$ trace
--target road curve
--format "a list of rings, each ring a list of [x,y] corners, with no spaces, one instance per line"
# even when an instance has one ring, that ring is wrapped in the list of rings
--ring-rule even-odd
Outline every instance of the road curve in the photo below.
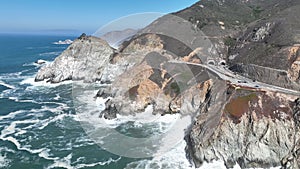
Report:
[[[221,80],[230,81],[232,85],[233,84],[244,87],[256,88],[257,89],[268,90],[270,91],[283,93],[291,95],[300,96],[300,91],[298,91],[281,87],[268,84],[256,81],[257,82],[252,82],[254,81],[250,79],[242,76],[240,75],[236,75],[229,70],[222,66],[209,65],[193,63],[189,62],[180,61],[176,60],[173,60],[168,62],[173,63],[192,65],[199,66],[200,66],[203,68],[205,68],[214,74],[218,76],[218,78],[223,79]]]

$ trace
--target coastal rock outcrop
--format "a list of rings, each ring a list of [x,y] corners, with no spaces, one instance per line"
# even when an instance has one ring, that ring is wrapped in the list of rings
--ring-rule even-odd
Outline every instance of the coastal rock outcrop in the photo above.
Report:
[[[174,107],[181,107],[178,105],[170,105],[172,101],[175,101],[174,98],[178,97],[180,93],[187,89],[187,80],[190,80],[193,76],[192,72],[180,72],[186,68],[183,67],[187,65],[176,64],[167,62],[173,57],[170,55],[164,54],[156,52],[152,52],[147,54],[141,63],[133,66],[125,72],[118,77],[107,92],[112,93],[114,97],[111,101],[107,103],[109,110],[115,111],[111,109],[112,105],[118,109],[119,113],[124,115],[133,114],[144,111],[148,105],[154,105],[154,112],[163,114],[168,113],[176,113],[179,111]],[[191,77],[183,78],[183,75]],[[106,112],[110,115],[112,113]],[[191,101],[189,99],[189,104]]]
[[[238,90],[229,87],[230,93],[227,97],[229,99],[223,105],[223,109],[215,115],[220,116],[219,120],[209,118],[210,114],[209,111],[211,106],[215,103],[211,101],[206,110],[201,113],[193,126],[190,136],[191,150],[192,155],[196,163],[200,164],[204,162],[210,162],[216,160],[220,160],[224,161],[227,167],[232,168],[235,164],[239,164],[243,168],[266,168],[280,166],[284,166],[288,168],[299,168],[297,160],[299,160],[299,148],[300,135],[298,131],[299,127],[299,122],[295,115],[298,111],[299,103],[295,96],[290,96],[269,92]],[[212,128],[207,126],[208,123],[214,123],[216,127]]]
[[[189,149],[196,165],[222,159],[228,168],[232,167],[237,163],[243,168],[255,167],[266,168],[280,166],[284,168],[299,168],[299,119],[294,116],[298,111],[299,99],[295,101],[299,95],[280,94],[266,90],[259,90],[240,87],[234,87],[228,86],[226,99],[222,102],[216,102],[220,90],[215,91],[213,84],[206,100],[198,112],[199,116],[193,125],[188,139],[190,144]],[[218,1],[203,0],[190,7],[180,11],[174,14],[190,21],[205,34],[215,47],[215,53],[226,60],[231,71],[254,80],[281,87],[299,91],[299,40],[299,16],[300,1],[294,0],[283,1],[279,0],[270,1],[242,0],[230,0]],[[221,103],[222,109],[215,109],[215,105]]]
[[[284,1],[280,0],[264,2],[252,0],[247,1],[237,0],[213,1],[203,0],[188,8],[173,14],[184,19],[188,26],[184,28],[183,35],[190,35],[186,32],[192,27],[195,32],[201,30],[204,34],[192,37],[182,38],[167,31],[167,25],[172,25],[171,16],[165,16],[154,22],[144,29],[145,32],[158,32],[158,35],[152,35],[151,44],[162,44],[157,46],[163,59],[155,58],[160,64],[151,65],[152,62],[147,62],[147,57],[137,65],[133,66],[121,75],[119,86],[112,90],[119,96],[125,96],[110,102],[121,113],[143,111],[146,105],[153,104],[156,112],[165,113],[190,113],[196,115],[196,121],[191,127],[188,152],[198,166],[204,162],[211,162],[215,160],[222,160],[228,168],[233,167],[237,162],[242,168],[257,167],[272,167],[281,166],[287,168],[299,168],[299,129],[297,114],[299,101],[294,101],[300,96],[294,95],[282,94],[272,91],[231,86],[230,82],[225,84],[211,77],[198,79],[193,85],[186,85],[188,81],[184,81],[184,89],[177,82],[172,70],[164,69],[166,65],[176,65],[167,61],[172,59],[196,63],[202,63],[210,59],[217,63],[222,59],[227,61],[232,71],[252,79],[272,85],[290,89],[299,90],[299,72],[298,59],[299,53],[297,47],[298,41],[297,24],[290,23],[299,23],[296,14],[299,8],[299,1],[294,0]],[[146,42],[143,38],[150,39],[149,35],[143,35],[123,44],[121,52],[125,51],[130,52],[141,49],[140,45]],[[209,39],[211,46],[204,48],[211,50],[207,51],[195,50],[202,45],[197,42],[202,37]],[[171,96],[166,84],[170,84],[169,89],[179,89],[179,93]],[[193,52],[201,56],[198,61],[193,58]],[[196,69],[192,76],[196,77],[202,71]],[[143,69],[140,68],[148,68],[139,76],[135,75]],[[168,58],[161,51],[169,52]],[[118,104],[126,100],[126,106]],[[163,72],[167,72],[171,75],[167,76]],[[188,70],[193,70],[190,66]]]
[[[83,35],[77,39],[59,56],[51,63],[42,67],[38,72],[35,78],[35,81],[41,81],[46,80],[52,83],[56,83],[61,82],[67,80],[83,80],[86,82],[92,82],[101,79],[102,75],[102,71],[108,62],[109,62],[114,50],[103,40],[95,37]]]
[[[119,49],[115,51],[103,40],[93,37],[82,36],[78,39],[52,63],[41,68],[36,77],[36,81],[47,79],[51,82],[55,83],[67,80],[83,80],[87,82],[92,82],[98,80],[104,83],[111,83],[111,86],[99,91],[97,97],[111,98],[105,103],[105,109],[99,116],[109,119],[116,118],[117,114],[130,115],[144,111],[148,105],[152,105],[154,112],[162,115],[167,114],[179,113],[192,115],[195,120],[187,134],[188,147],[187,152],[197,166],[205,162],[211,162],[215,160],[222,160],[229,169],[237,163],[243,168],[256,167],[260,168],[279,167],[295,169],[300,168],[300,134],[299,130],[300,110],[299,93],[295,92],[300,90],[300,49],[299,18],[300,0],[294,0],[203,0],[190,7],[170,15],[163,16],[129,39],[123,42]],[[257,81],[264,83],[268,87],[261,86],[252,88],[247,85],[223,79],[208,68],[209,63],[213,63],[213,68],[220,72],[225,71],[224,76],[239,77],[235,74]],[[287,88],[279,91],[278,87]],[[223,62],[223,66],[216,65]],[[229,67],[231,71],[225,68]]]

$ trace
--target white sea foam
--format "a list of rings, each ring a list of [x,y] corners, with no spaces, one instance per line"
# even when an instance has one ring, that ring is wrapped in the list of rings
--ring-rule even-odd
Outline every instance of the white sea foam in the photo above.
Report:
[[[48,111],[57,114],[57,116],[52,117],[58,120],[63,118],[60,116],[70,116],[67,114],[62,114],[63,111],[69,109],[68,105],[63,103],[57,103],[59,106],[55,108],[46,106],[43,106],[39,109],[21,110],[9,113],[10,114],[0,116],[0,122],[2,122],[6,119],[10,120],[15,118],[17,115],[22,114],[26,112],[26,115],[24,116],[29,116],[34,115],[36,118],[38,114],[39,113],[45,112]],[[29,120],[18,121],[14,121],[10,124],[12,125],[11,128],[15,125],[18,124],[24,124],[33,123],[37,124],[40,122],[44,123],[46,121],[33,120],[27,119]],[[48,119],[49,121],[52,119]],[[50,103],[52,103],[51,101]]]
[[[3,138],[10,134],[16,133],[15,132],[16,128],[15,130],[16,124],[14,121],[13,123],[12,123],[1,131],[1,137],[0,138]]]
[[[138,169],[153,168],[164,169],[197,169],[189,161],[186,156],[185,148],[187,143],[183,139],[185,134],[184,129],[187,128],[191,121],[190,117],[180,117],[180,114],[174,115],[164,115],[166,116],[154,115],[152,113],[152,108],[153,107],[149,106],[144,113],[137,114],[136,116],[125,116],[117,115],[117,118],[112,120],[107,120],[102,118],[109,127],[115,127],[120,125],[129,121],[134,121],[138,123],[136,124],[151,122],[149,121],[155,122],[159,124],[163,123],[170,124],[177,120],[181,120],[181,126],[175,126],[175,129],[172,129],[170,133],[165,137],[158,152],[152,160],[144,160],[128,164],[127,169]],[[98,118],[99,114],[95,113],[96,110],[103,110],[105,101],[108,99],[98,98],[95,101],[92,96],[95,92],[91,92],[90,94],[85,93],[86,95],[81,97],[80,101],[90,104],[89,109],[93,113],[88,114],[88,112],[85,112],[85,116],[77,117],[80,121],[84,119],[91,123],[96,125],[101,126],[100,119]],[[227,169],[223,161],[214,161],[210,163],[204,163],[199,169]],[[168,148],[167,144],[173,144],[172,139],[171,135],[177,135],[179,134],[182,140],[177,146],[169,151],[166,151],[165,146]],[[234,167],[234,169],[240,169],[240,167],[237,163]],[[90,108],[95,108],[91,110]]]
[[[30,112],[36,113],[41,112],[48,111],[53,113],[60,114],[64,112],[64,110],[70,109],[68,108],[70,107],[66,104],[62,103],[57,103],[57,104],[61,105],[55,108],[46,106],[42,106],[41,109],[31,109]],[[52,103],[51,101],[50,103]]]
[[[14,155],[15,151],[6,147],[1,147],[0,150],[0,168],[9,168],[10,164],[11,164],[12,160],[8,159],[7,154],[8,153],[13,153]]]
[[[40,131],[45,127],[54,122],[60,120],[69,115],[64,114],[60,114],[54,117],[45,120],[37,121],[32,120],[18,121],[14,122],[3,130],[1,134],[1,139],[12,142],[16,146],[18,150],[22,150],[34,154],[38,154],[39,157],[49,160],[53,160],[55,162],[46,168],[53,168],[60,167],[64,168],[77,169],[89,167],[102,166],[107,165],[113,162],[118,162],[120,158],[115,160],[110,158],[108,161],[99,162],[88,164],[77,164],[75,165],[71,163],[72,155],[71,153],[66,157],[62,159],[57,157],[52,157],[49,153],[50,150],[45,148],[37,149],[30,149],[30,147],[22,146],[18,140],[13,137],[7,135],[14,134],[25,134],[24,130],[20,130],[16,129],[16,124],[44,124],[39,127]],[[176,147],[170,151],[164,154],[157,155],[151,160],[144,160],[128,164],[127,169],[138,169],[151,168],[155,166],[159,169],[195,169],[195,167],[189,163],[185,155],[185,142],[183,141]],[[146,118],[150,117],[151,107],[150,105],[145,112],[146,113],[136,117],[134,116],[129,117],[127,116],[118,116],[118,120],[108,120],[107,123],[112,125],[112,126],[121,124],[127,121],[133,121],[133,119]],[[221,169],[226,168],[223,161],[215,161],[211,163],[205,163],[199,169]],[[33,109],[29,112],[38,112],[43,111],[60,112],[66,108],[64,104],[56,109],[45,106],[40,109]],[[2,165],[4,167],[9,166],[10,160],[6,159],[6,156],[0,156],[0,169]],[[0,120],[8,118],[13,118],[17,115],[25,111],[17,111],[9,114],[5,116],[1,116]],[[176,119],[174,115],[170,115],[170,117],[166,116],[166,118],[160,121],[168,123]],[[102,106],[106,99],[93,100],[91,103],[97,103],[98,106]],[[99,120],[98,115],[95,115],[98,117],[91,117],[95,120]],[[237,164],[234,169],[238,169],[240,168]],[[85,142],[90,140],[81,140]],[[278,169],[281,167],[273,168],[274,169]],[[91,99],[93,97],[87,96]],[[73,116],[77,118],[79,117]]]
[[[7,159],[6,155],[2,155],[2,152],[0,155],[0,168],[8,168],[11,162],[11,160]]]
[[[1,153],[15,153],[16,151],[8,148],[6,147],[1,147],[0,150]]]
[[[35,62],[29,63],[27,63],[23,64],[24,67],[32,66],[39,67],[43,66],[43,65],[51,63],[49,62],[51,61],[47,61],[45,60],[40,59]]]
[[[95,94],[97,90],[93,91],[87,91],[82,95],[76,97],[76,99],[78,99],[80,103],[85,103],[85,107],[83,111],[83,113],[82,114],[80,109],[76,112],[79,113],[76,119],[78,121],[86,121],[96,125],[101,125],[100,121],[101,122],[105,122],[108,128],[109,127],[114,128],[122,124],[130,121],[134,121],[137,125],[140,124],[150,123],[165,124],[171,124],[176,121],[180,119],[180,114],[176,114],[170,115],[170,114],[162,116],[158,114],[156,115],[153,114],[153,109],[152,105],[148,106],[145,110],[144,112],[133,115],[124,116],[119,114],[117,114],[117,118],[110,120],[103,118],[99,118],[99,116],[100,112],[104,110],[105,106],[105,102],[110,98],[105,99],[101,98],[94,99]]]
[[[25,103],[31,103],[40,104],[44,104],[47,102],[38,102],[34,100],[20,100],[19,97],[8,97],[9,100],[12,100],[16,102]]]
[[[15,95],[16,93],[15,92],[19,89],[17,88],[13,89],[7,89],[1,92],[0,94],[0,98],[6,98],[12,100],[17,98],[17,96],[11,96],[12,94]]]
[[[23,72],[21,71],[22,72],[8,73],[2,74],[0,77],[0,79],[7,79],[16,78],[17,77],[18,79]]]
[[[30,145],[23,145],[22,141],[15,138],[14,135],[16,136],[21,135],[26,133],[26,130],[30,130],[32,128],[37,128],[41,130],[46,126],[53,122],[61,120],[68,116],[73,116],[66,114],[59,114],[53,117],[43,120],[33,120],[29,119],[20,121],[13,121],[1,131],[0,139],[4,141],[8,141],[14,144],[19,151],[24,151],[28,152],[32,154],[37,154],[38,156],[47,160],[52,160],[54,163],[46,168],[53,168],[60,167],[65,168],[76,169],[90,167],[107,165],[113,162],[116,162],[120,160],[120,158],[115,160],[110,158],[108,161],[103,161],[94,163],[86,164],[78,164],[74,165],[71,163],[72,153],[66,157],[62,159],[58,157],[54,157],[49,153],[51,149],[44,148],[32,149]],[[57,112],[64,108],[63,106],[59,106],[59,109],[54,110],[45,106],[40,109],[33,109],[28,112],[35,112],[49,110],[53,112]],[[3,167],[8,166],[10,161],[5,158],[5,156],[0,156],[0,168]],[[1,119],[13,118],[19,114],[26,111],[17,111],[1,117]],[[92,141],[86,138],[79,137],[76,143],[79,142],[85,143],[94,144]],[[28,124],[28,127],[23,127],[22,129],[18,128],[18,124]],[[39,127],[35,126],[39,124]]]
[[[12,85],[6,83],[2,81],[0,81],[0,85],[4,86],[11,89],[15,89],[16,87]]]
[[[147,168],[168,169],[192,169],[194,168],[190,162],[187,159],[185,155],[185,145],[186,147],[185,141],[183,141],[171,150],[163,155],[154,157],[152,160],[143,160],[131,163],[127,165],[126,169],[143,169]]]
[[[39,157],[49,160],[57,160],[60,158],[56,157],[50,157],[49,151],[51,151],[49,149],[45,148],[36,149],[32,149],[30,145],[22,145],[21,142],[14,137],[15,136],[23,135],[27,133],[27,130],[29,130],[32,128],[37,128],[37,126],[41,127],[37,129],[41,130],[49,124],[62,119],[68,115],[66,114],[59,114],[59,115],[43,120],[35,119],[17,120],[13,121],[8,125],[1,131],[0,139],[4,141],[8,141],[14,144],[18,150],[26,151],[32,154],[38,154]],[[0,117],[0,121],[6,119],[11,119],[15,118],[18,114],[26,112],[35,112],[46,111],[58,112],[65,108],[63,106],[59,106],[59,107],[55,109],[45,106],[44,106],[40,109],[32,109],[28,111],[22,110],[10,113],[10,114],[3,116]],[[28,126],[26,127],[20,128],[16,126],[20,124],[28,124]]]
[[[41,65],[34,62],[30,63],[23,63],[25,64],[21,65],[25,67],[32,66],[40,67]]]
[[[36,82],[35,83],[35,79],[34,77],[30,77],[30,78],[25,79],[19,83],[22,85],[26,85],[24,84],[30,85],[34,87],[57,87],[63,85],[70,84],[73,82],[71,81],[66,81],[58,83],[55,83],[55,84],[47,82],[47,80]]]
[[[41,105],[50,104],[55,104],[61,106],[65,109],[70,108],[67,105],[67,104],[59,102],[55,102],[57,101],[61,98],[58,93],[57,95],[56,93],[56,97],[52,99],[56,101],[51,102],[47,101],[43,102],[39,102],[31,99],[25,99],[23,100],[18,98],[20,97],[8,97],[9,100],[12,100],[16,102],[23,103],[32,103]],[[42,111],[46,111],[45,108],[46,107],[42,107],[45,109],[40,110],[42,109],[37,109],[39,112],[39,110]],[[52,107],[51,110],[53,110],[54,110]],[[48,109],[46,110],[50,110],[50,108]]]
[[[8,97],[9,100],[12,100],[18,102],[19,101],[18,97]]]
[[[52,44],[63,45],[71,44],[74,42],[72,40],[68,39],[64,40],[63,41],[61,40],[57,41],[59,42],[55,42]]]
[[[0,121],[2,121],[4,119],[13,119],[16,115],[26,112],[25,110],[17,110],[19,111],[12,112],[6,115],[4,115],[0,116]]]
[[[71,166],[71,164],[72,154],[69,154],[69,155],[61,159],[57,160],[54,161],[54,164],[52,164],[45,169],[60,168],[73,169],[75,168]]]
[[[113,137],[118,137],[118,139],[125,139],[129,142],[133,141],[136,138],[130,138],[115,131],[114,132],[115,128],[121,125],[126,124],[129,122],[134,122],[134,126],[137,128],[141,128],[145,125],[153,125],[152,132],[156,133],[149,139],[144,138],[147,140],[155,139],[157,141],[152,141],[152,145],[148,145],[153,147],[153,146],[158,148],[155,150],[151,151],[151,153],[156,153],[155,156],[160,156],[171,149],[184,139],[185,131],[191,123],[191,119],[188,115],[183,117],[179,114],[168,115],[162,116],[158,114],[154,115],[153,112],[153,106],[148,106],[144,112],[134,115],[124,116],[117,113],[117,118],[110,120],[103,118],[99,118],[100,112],[104,109],[105,105],[104,105],[107,99],[100,98],[94,99],[95,93],[97,91],[92,90],[88,91],[87,90],[82,93],[75,98],[81,103],[78,103],[79,107],[76,112],[77,112],[77,120],[83,122],[83,126],[91,138],[96,139],[95,141],[103,145],[102,137],[103,138],[109,137],[109,135],[113,135]],[[119,154],[126,153],[121,150],[109,149],[114,153]],[[129,155],[134,158],[135,154],[134,153]],[[102,129],[105,129],[103,133],[101,133]],[[144,151],[148,151],[146,146]],[[145,141],[143,138],[139,141]],[[155,143],[160,144],[155,146]],[[126,147],[129,148],[135,149],[132,147]],[[112,129],[108,131],[109,127]],[[86,125],[87,122],[90,125]]]
[[[226,168],[223,161],[214,161],[211,163],[205,163],[199,168],[197,168],[187,159],[185,150],[186,144],[187,143],[183,140],[182,142],[178,144],[175,148],[166,153],[159,156],[155,156],[152,160],[143,160],[136,162],[131,163],[127,165],[126,169],[143,169],[147,168],[168,169],[226,169]],[[238,169],[240,168],[237,164],[234,168],[234,169]]]
[[[151,160],[142,160],[137,162],[129,163],[125,169],[149,169],[153,168],[160,169],[227,169],[225,165],[224,161],[220,160],[218,161],[214,161],[210,163],[204,162],[201,167],[197,168],[191,163],[189,161],[186,156],[185,147],[186,147],[186,143],[187,142],[183,141],[182,142],[175,147],[175,148],[168,152],[160,156],[156,156]],[[241,167],[237,164],[232,168],[235,169],[241,169]],[[272,167],[269,169],[279,169],[282,167]],[[261,168],[248,168],[251,169],[263,169]]]
[[[1,139],[4,141],[8,141],[14,144],[18,150],[25,151],[26,151],[32,154],[39,154],[46,150],[45,148],[37,149],[31,149],[27,147],[29,146],[25,147],[25,146],[22,147],[20,142],[15,138],[11,136],[3,138],[1,135]],[[41,156],[42,158],[42,155]]]
[[[59,94],[55,94],[57,95],[52,99],[55,100],[60,100],[61,98]]]
[[[60,47],[46,46],[42,46],[36,47],[38,46],[34,47],[27,47],[25,48],[29,50],[38,49],[43,49],[56,48],[63,48],[65,47]]]
[[[17,130],[16,127],[18,124],[34,124],[39,122],[41,120],[36,120],[26,119],[28,120],[19,121],[15,121],[11,122],[11,124],[5,127],[1,132],[0,138],[4,140],[5,140],[5,137],[9,135],[13,134],[17,132],[23,133],[23,134],[27,132],[19,128]]]
[[[9,88],[11,88],[15,89],[17,85],[15,84],[12,85],[13,84],[9,84],[5,81],[9,81],[9,83],[21,80],[28,78],[29,78],[33,75],[29,76],[31,75],[21,75],[24,73],[30,71],[35,68],[31,68],[29,69],[23,70],[19,72],[12,73],[8,73],[2,74],[0,76],[0,81],[5,84],[2,85],[11,85]],[[12,86],[14,87],[11,87]]]
[[[109,164],[118,162],[121,158],[120,156],[119,158],[115,160],[111,158],[107,161],[102,162],[98,162],[89,164],[78,164],[74,167],[77,169],[79,169],[89,167],[102,166],[109,165]]]
[[[93,145],[96,143],[88,137],[77,137],[75,143],[77,144],[73,144],[72,147],[76,148],[81,147],[92,145]]]
[[[54,52],[49,52],[41,53],[38,55],[42,57],[43,56],[57,56],[61,54],[63,52],[61,51],[56,51]]]
[[[59,168],[74,169],[81,169],[89,167],[102,166],[109,165],[109,164],[118,162],[121,158],[121,157],[117,159],[113,159],[111,158],[106,161],[93,163],[87,164],[80,164],[72,165],[71,158],[72,160],[72,154],[69,154],[69,155],[61,159],[55,160],[54,159],[54,163],[48,166],[46,169]],[[82,160],[82,157],[81,157],[77,159],[76,162],[80,161],[81,158]]]
[[[49,154],[50,150],[50,149],[43,149],[43,151],[41,151],[38,155],[38,156],[47,160],[53,160],[54,161],[59,159],[59,157],[49,157],[52,155]]]
[[[68,114],[63,114],[61,113],[65,107],[61,106],[54,108],[55,109],[45,106],[44,106],[40,109],[32,109],[27,111],[23,110],[12,112],[9,114],[4,116],[0,116],[0,121],[1,123],[5,123],[4,119],[8,119],[8,121],[12,121],[9,119],[14,119],[14,121],[10,122],[10,124],[3,128],[1,132],[0,139],[4,141],[8,141],[14,144],[18,148],[16,149],[27,151],[34,154],[38,154],[42,157],[46,159],[51,159],[49,156],[49,158],[44,154],[46,153],[44,149],[32,150],[29,148],[24,146],[22,147],[18,140],[13,137],[14,136],[18,136],[26,134],[28,130],[30,130],[33,128],[41,130],[43,129],[50,124],[64,119],[64,117],[68,116]],[[26,112],[26,116],[30,117],[29,116],[33,115],[34,117],[38,117],[38,113],[40,113],[44,111],[50,111],[58,114],[58,115],[43,120],[37,119],[16,120],[14,118],[19,114]],[[20,128],[16,126],[20,124],[28,124],[26,125],[28,126]],[[31,114],[27,112],[35,113]]]
[[[67,114],[61,114],[53,117],[51,117],[49,118],[41,121],[36,125],[38,125],[38,129],[41,130],[42,130],[50,124],[58,121],[62,121],[65,117],[71,116]]]

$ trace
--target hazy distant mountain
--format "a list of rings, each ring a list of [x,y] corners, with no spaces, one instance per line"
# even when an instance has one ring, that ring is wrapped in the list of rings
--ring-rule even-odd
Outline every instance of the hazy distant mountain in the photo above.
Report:
[[[128,28],[128,29],[123,30],[119,31],[115,31],[109,32],[101,36],[100,38],[103,39],[109,43],[112,47],[116,48],[125,40],[131,37],[137,33],[139,31],[137,30]]]

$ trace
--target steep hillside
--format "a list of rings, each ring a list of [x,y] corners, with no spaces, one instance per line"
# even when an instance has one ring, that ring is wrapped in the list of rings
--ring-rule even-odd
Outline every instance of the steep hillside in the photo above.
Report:
[[[300,38],[299,25],[300,21],[298,16],[300,2],[296,0],[287,0],[289,1],[277,0],[272,1],[266,0],[203,0],[186,9],[160,18],[141,31],[130,41],[123,44],[121,51],[125,50],[129,44],[134,43],[140,39],[147,39],[146,34],[154,34],[160,37],[165,50],[180,57],[186,56],[193,51],[200,47],[203,49],[200,57],[203,63],[210,59],[218,63],[221,60],[226,60],[231,70],[252,79],[282,87],[300,90],[300,72],[300,65],[299,44]],[[259,73],[254,72],[259,69]]]
[[[215,45],[221,52],[220,56],[225,58],[231,67],[231,70],[253,79],[279,86],[287,87],[299,90],[299,50],[300,34],[299,30],[300,24],[298,15],[300,6],[300,1],[294,0],[283,1],[279,0],[270,1],[266,0],[248,0],[246,1],[238,0],[208,1],[200,1],[191,7],[174,14],[188,20],[196,24],[207,36],[211,37],[211,41],[219,45]],[[259,73],[254,73],[256,69],[260,69]],[[226,45],[222,49],[222,44]],[[270,78],[266,79],[269,75]]]
[[[152,105],[155,113],[160,115],[179,113],[183,116],[191,116],[194,120],[187,132],[186,139],[188,143],[187,154],[196,165],[221,159],[229,169],[238,163],[242,168],[256,167],[263,168],[282,166],[284,168],[299,168],[300,160],[299,106],[300,76],[300,21],[298,15],[300,11],[300,0],[202,0],[192,6],[178,12],[161,17],[139,32],[129,40],[123,42],[121,47],[115,51],[100,39],[89,37],[84,37],[77,40],[60,56],[50,65],[42,68],[37,75],[36,80],[50,79],[51,83],[66,80],[79,80],[83,79],[88,82],[98,81],[112,85],[99,91],[97,97],[110,98],[106,103],[106,109],[98,115],[109,119],[116,118],[117,114],[130,115],[143,112],[148,105]]]
[[[109,62],[110,58],[115,51],[103,40],[95,37],[87,36],[84,34],[77,39],[59,56],[51,63],[42,67],[37,74],[34,81],[41,81],[46,80],[52,83],[56,83],[68,80],[83,80],[87,82],[93,82],[101,79],[102,75],[102,71],[105,65]]]

